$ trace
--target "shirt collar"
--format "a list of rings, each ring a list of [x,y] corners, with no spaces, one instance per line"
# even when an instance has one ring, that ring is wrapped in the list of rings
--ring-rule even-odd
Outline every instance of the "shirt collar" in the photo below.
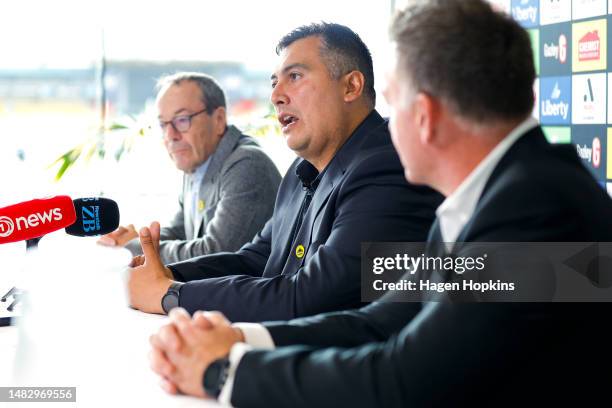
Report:
[[[206,161],[199,165],[194,172],[190,174],[192,185],[200,185],[202,182],[208,168],[212,156],[209,156]]]
[[[310,162],[304,160],[296,166],[295,173],[302,183],[303,187],[315,190],[320,180],[320,175],[318,171]]]
[[[487,155],[458,187],[453,193],[446,198],[436,211],[436,214],[438,218],[443,241],[447,243],[447,247],[450,251],[453,243],[474,213],[477,203],[489,177],[498,163],[512,145],[523,135],[538,125],[537,121],[530,117],[524,121],[515,128]]]
[[[295,169],[295,173],[302,183],[303,187],[315,190],[325,176],[328,181],[332,181],[337,176],[344,173],[346,169],[354,160],[355,155],[366,137],[376,128],[382,126],[386,126],[386,122],[376,110],[372,110],[357,127],[340,148],[325,168],[319,173],[317,169],[307,160],[303,159],[298,163]]]

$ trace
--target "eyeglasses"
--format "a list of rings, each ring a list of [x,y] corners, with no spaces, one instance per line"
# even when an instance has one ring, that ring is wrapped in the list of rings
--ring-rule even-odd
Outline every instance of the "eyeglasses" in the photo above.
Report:
[[[202,113],[206,112],[207,110],[205,107],[204,109],[195,113],[188,115],[182,115],[174,117],[171,121],[159,121],[159,126],[163,134],[166,134],[167,126],[171,124],[175,131],[182,133],[186,132],[190,129],[192,120],[193,117]]]

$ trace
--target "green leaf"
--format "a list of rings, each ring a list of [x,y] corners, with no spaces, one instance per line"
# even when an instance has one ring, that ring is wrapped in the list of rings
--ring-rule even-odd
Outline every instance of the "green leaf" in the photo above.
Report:
[[[124,130],[129,129],[129,127],[125,125],[117,123],[113,123],[107,130],[109,131]]]

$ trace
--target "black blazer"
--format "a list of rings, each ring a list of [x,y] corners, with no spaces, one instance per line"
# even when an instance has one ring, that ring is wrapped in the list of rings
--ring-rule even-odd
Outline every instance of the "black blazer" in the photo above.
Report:
[[[265,324],[277,346],[301,345],[269,351],[253,351],[244,355],[236,373],[231,401],[234,406],[383,406],[387,407],[484,405],[491,406],[532,406],[537,403],[568,403],[572,397],[579,397],[581,404],[605,396],[612,380],[610,323],[612,310],[607,303],[581,304],[486,303],[454,304],[445,301],[422,303],[393,303],[393,294],[387,298],[354,311],[325,314],[291,321]],[[518,140],[496,166],[479,200],[474,214],[460,234],[458,241],[520,242],[525,241],[612,241],[612,203],[608,196],[582,165],[572,147],[548,145],[540,129],[536,128]],[[434,223],[430,239],[440,234]]]
[[[222,253],[204,256],[169,266],[177,280],[188,282],[181,289],[179,304],[190,312],[197,310],[220,310],[232,321],[254,321],[287,319],[329,311],[360,307],[360,242],[387,240],[424,241],[435,216],[435,210],[442,200],[442,196],[427,187],[410,185],[405,180],[399,159],[391,143],[386,121],[373,111],[340,149],[323,173],[296,237],[293,241],[293,228],[305,194],[302,182],[296,174],[296,168],[304,161],[298,158],[290,168],[280,186],[273,215],[259,234],[236,253]],[[299,256],[298,244],[303,246],[303,255]]]

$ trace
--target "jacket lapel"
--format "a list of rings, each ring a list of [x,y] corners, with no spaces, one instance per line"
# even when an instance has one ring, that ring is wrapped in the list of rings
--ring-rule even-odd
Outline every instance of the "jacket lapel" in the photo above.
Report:
[[[486,205],[488,196],[496,182],[505,174],[509,165],[525,158],[524,153],[530,154],[535,149],[539,150],[549,148],[553,148],[557,146],[550,146],[546,140],[541,128],[539,126],[532,129],[517,140],[508,150],[495,167],[486,183],[484,188],[480,196],[474,212],[469,220],[461,231],[456,242],[472,242],[471,234],[474,223],[480,219],[479,214],[484,205]]]
[[[384,123],[384,119],[374,110],[357,128],[336,154],[332,160],[324,170],[314,194],[310,205],[304,216],[302,223],[294,241],[291,246],[282,274],[289,273],[295,273],[305,262],[309,251],[315,224],[315,220],[327,203],[331,194],[341,182],[348,168],[354,161],[366,137],[374,127]],[[293,217],[294,223],[296,217]]]

